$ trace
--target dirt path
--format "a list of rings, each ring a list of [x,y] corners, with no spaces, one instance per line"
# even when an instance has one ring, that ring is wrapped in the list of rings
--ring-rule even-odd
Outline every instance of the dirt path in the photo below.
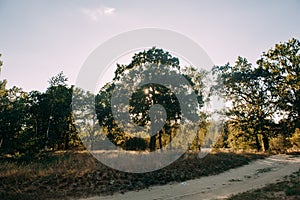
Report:
[[[117,194],[110,196],[101,196],[81,200],[160,200],[187,200],[220,199],[226,198],[232,194],[243,192],[252,189],[262,188],[264,185],[278,181],[284,177],[300,169],[300,157],[284,155],[274,155],[263,160],[259,160],[252,162],[248,165],[243,166],[217,175],[211,176],[179,183],[170,184],[162,186],[154,186],[144,190],[128,192],[124,194]]]

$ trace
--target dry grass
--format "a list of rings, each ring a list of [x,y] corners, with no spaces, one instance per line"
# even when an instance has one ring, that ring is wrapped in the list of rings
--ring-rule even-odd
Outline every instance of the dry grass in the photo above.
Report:
[[[7,159],[3,159],[1,162],[0,171],[1,172],[0,177],[19,176],[35,178],[37,177],[46,176],[52,174],[63,174],[84,173],[96,169],[97,165],[97,161],[91,156],[87,152],[75,153],[59,152],[54,153],[49,153],[39,160],[34,161],[29,163],[25,162],[19,162],[11,161]]]
[[[294,173],[291,175],[287,177],[283,181],[273,184],[271,184],[263,188],[246,192],[235,195],[229,198],[228,200],[299,200],[300,198],[300,168],[299,171]]]
[[[29,163],[15,162],[4,159],[0,160],[0,199],[16,199],[20,200],[25,199],[64,199],[84,197],[96,195],[108,195],[118,192],[122,193],[131,190],[139,190],[154,185],[161,185],[173,182],[181,182],[187,180],[220,173],[226,170],[246,164],[252,160],[265,157],[265,155],[251,154],[243,154],[216,152],[209,155],[202,159],[199,159],[198,154],[190,153],[185,155],[167,167],[156,171],[140,174],[136,174],[117,171],[103,165],[86,152],[58,152],[45,155],[44,158]]]

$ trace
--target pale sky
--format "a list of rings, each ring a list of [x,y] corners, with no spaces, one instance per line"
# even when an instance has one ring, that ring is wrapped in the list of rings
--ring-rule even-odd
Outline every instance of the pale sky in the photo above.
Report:
[[[130,1],[62,0],[29,0],[25,1],[9,0],[0,0],[0,51],[4,65],[0,76],[0,80],[8,79],[8,87],[15,85],[27,91],[34,90],[44,91],[47,87],[49,78],[63,71],[69,79],[69,84],[74,84],[78,73],[82,65],[92,51],[102,43],[112,37],[123,32],[146,27],[164,28],[178,32],[187,36],[199,44],[207,53],[216,65],[222,65],[228,62],[233,63],[239,55],[248,58],[249,61],[254,62],[258,59],[262,52],[267,50],[277,43],[286,41],[294,37],[299,39],[300,33],[300,1],[294,0],[238,0],[176,1],[172,0]]]

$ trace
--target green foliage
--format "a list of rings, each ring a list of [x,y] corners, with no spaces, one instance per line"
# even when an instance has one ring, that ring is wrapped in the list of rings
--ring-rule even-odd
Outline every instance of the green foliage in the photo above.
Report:
[[[281,134],[280,133],[277,137],[271,138],[270,143],[270,149],[272,152],[279,153],[286,153],[288,148],[292,147],[291,144],[290,140],[285,135]]]
[[[72,89],[67,87],[63,84],[65,83],[60,83],[63,85],[50,86],[47,90],[45,94],[45,102],[43,102],[49,106],[43,112],[47,119],[47,128],[45,132],[46,134],[45,138],[47,142],[48,148],[57,149],[68,149],[68,142],[70,137],[69,132],[70,134],[70,128],[68,121],[72,122],[71,117],[71,111]]]
[[[216,142],[214,147],[217,148],[229,148],[229,143],[228,145],[229,138],[228,138],[230,133],[229,129],[229,125],[228,121],[224,121],[226,122],[222,122],[221,127],[221,131],[220,129],[219,136],[217,142]]]
[[[137,151],[141,150],[145,150],[147,149],[149,144],[148,145],[148,141],[142,138],[134,137],[129,139],[125,142],[124,147],[127,150],[133,150]]]
[[[51,77],[49,81],[48,82],[51,88],[52,87],[62,86],[66,87],[67,85],[68,78],[65,78],[67,77],[63,74],[62,70],[60,73],[55,76]]]
[[[300,43],[297,39],[292,39],[285,43],[276,44],[274,49],[270,49],[267,53],[263,53],[262,57],[257,62],[257,66],[253,66],[244,58],[238,57],[234,66],[227,64],[224,66],[217,66],[213,68],[213,73],[216,77],[217,83],[213,89],[228,102],[232,104],[224,111],[232,128],[227,138],[229,144],[238,148],[250,148],[255,144],[257,150],[269,150],[269,140],[272,139],[272,149],[278,149],[283,140],[280,135],[284,134],[283,138],[287,138],[299,127],[300,123],[299,113],[300,109],[300,77],[300,57],[299,53]],[[280,119],[278,123],[275,118]]]
[[[274,107],[269,104],[270,94],[266,91],[259,74],[248,61],[244,58],[239,57],[234,66],[227,65],[214,67],[213,72],[217,77],[218,85],[216,85],[214,89],[225,99],[231,103],[231,107],[226,110],[226,115],[230,118],[230,122],[233,126],[237,126],[243,132],[247,133],[247,139],[255,138],[256,142],[257,150],[260,150],[260,145],[257,139],[257,134],[262,134],[264,143],[265,150],[268,150],[268,138],[270,134],[269,127],[272,123],[271,119],[274,112],[275,112]]]
[[[13,87],[7,90],[6,85],[7,81],[5,80],[0,82],[0,154],[4,155],[9,154],[13,156],[17,159],[28,160],[35,158],[42,151],[46,148],[54,150],[66,150],[81,145],[75,128],[74,121],[71,110],[72,88],[67,88],[65,81],[67,80],[61,72],[58,76],[51,78],[51,85],[44,94],[37,91],[25,92],[21,88]]]
[[[286,191],[285,189],[285,194],[288,196],[300,196],[300,188],[298,187],[287,187]]]
[[[22,146],[24,138],[24,134],[23,134],[26,129],[26,122],[28,110],[27,101],[27,93],[23,92],[20,88],[14,87],[10,89],[5,89],[6,81],[1,82],[1,112],[0,123],[1,129],[0,133],[1,145],[0,151],[3,153],[17,154],[16,153],[23,150]]]
[[[193,143],[188,145],[192,149],[199,149],[199,147],[211,147],[217,135],[222,133],[214,147],[241,149],[273,150],[271,151],[282,152],[291,147],[300,149],[300,52],[300,41],[294,38],[286,42],[277,44],[268,51],[263,53],[256,66],[248,62],[246,58],[239,57],[234,65],[215,66],[212,71],[216,78],[217,84],[213,87],[213,91],[223,97],[230,105],[224,111],[226,119],[221,129],[219,122],[208,122],[208,113],[200,113],[205,101],[203,93],[205,87],[204,81],[209,72],[196,70],[192,67],[180,68],[179,58],[173,57],[170,53],[156,47],[135,54],[128,65],[122,65],[118,64],[113,81],[105,85],[96,96],[68,86],[66,76],[61,72],[49,80],[49,86],[45,92],[34,91],[26,92],[17,87],[7,88],[7,80],[0,80],[0,155],[10,154],[20,159],[33,157],[45,150],[65,150],[82,147],[78,134],[84,139],[91,141],[91,148],[95,149],[98,141],[102,141],[103,137],[97,129],[97,122],[111,141],[116,144],[129,149],[143,149],[147,144],[151,151],[162,147],[170,142],[181,131],[189,132],[197,129],[198,133]],[[124,88],[124,96],[130,89],[132,83],[135,87],[141,79],[163,74],[170,76],[179,75],[185,77],[197,97],[198,102],[186,102],[186,107],[195,108],[189,115],[191,121],[200,115],[199,127],[180,127],[183,118],[177,97],[168,87],[152,83],[137,87],[133,93],[130,101],[129,111],[131,120],[139,126],[151,127],[150,108],[156,104],[162,105],[166,111],[165,124],[161,130],[151,134],[150,138],[136,138],[131,135],[137,131],[132,129],[127,134],[118,126],[113,116],[111,105],[112,93],[117,85],[121,83]],[[76,123],[81,123],[85,126],[75,127],[74,116],[71,108],[72,96],[87,96],[86,101],[90,101],[85,105],[93,105],[84,109],[96,111],[97,117],[91,115],[86,112],[76,113],[77,119]],[[155,68],[150,74],[136,76],[138,71],[150,69]],[[179,94],[187,96],[192,94],[183,89],[186,86],[180,85]],[[183,144],[174,144],[169,148],[178,148]],[[123,107],[119,105],[115,108],[118,112]],[[162,114],[155,120],[164,120]],[[0,72],[4,62],[0,61]],[[125,76],[131,77],[124,81]]]
[[[263,54],[261,58],[257,62],[258,65],[265,83],[266,87],[272,94],[273,105],[277,107],[279,111],[278,114],[282,116],[284,119],[288,119],[288,122],[292,124],[291,128],[292,132],[296,129],[300,127],[300,41],[294,38],[287,42],[278,44],[267,52]]]
[[[295,132],[294,133],[290,139],[291,145],[299,149],[300,149],[300,128],[296,128]]]
[[[154,47],[153,48],[147,51],[145,50],[134,55],[130,64],[126,65],[123,65],[117,64],[117,68],[115,72],[115,75],[114,80],[119,80],[124,74],[124,72],[137,66],[143,65],[149,63],[153,64],[162,65],[173,67],[179,70],[180,69],[179,62],[178,58],[172,56],[169,52],[165,52],[161,49],[156,49],[158,48]]]
[[[188,114],[192,118],[199,115],[199,109],[203,106],[204,102],[202,93],[204,88],[203,79],[207,74],[203,71],[198,71],[192,67],[181,70],[178,58],[172,57],[169,53],[154,47],[146,51],[140,52],[134,55],[130,64],[126,65],[117,65],[114,78],[112,82],[105,85],[99,92],[95,99],[97,117],[101,126],[107,129],[107,136],[116,144],[123,144],[126,140],[125,133],[117,125],[112,113],[111,103],[112,93],[117,86],[122,88],[121,94],[119,94],[118,99],[121,99],[129,93],[132,87],[137,86],[130,99],[129,106],[130,119],[136,124],[144,127],[151,126],[150,109],[153,105],[159,104],[164,108],[167,114],[166,119],[166,123],[163,128],[163,130],[158,133],[155,132],[151,134],[149,147],[152,152],[156,147],[156,140],[158,137],[160,148],[162,148],[164,142],[166,145],[166,140],[170,141],[174,134],[174,129],[178,124],[182,117],[181,109],[177,98],[173,92],[167,87],[155,83],[151,83],[141,86],[136,85],[142,80],[146,80],[150,77],[155,77],[160,75],[164,75],[168,77],[175,77],[179,74],[185,77],[193,88],[192,88],[197,96],[198,102],[186,102],[187,106],[194,108],[197,112]],[[113,108],[117,110],[116,114],[122,114],[123,105],[118,105]],[[187,96],[192,94],[183,94],[184,90],[179,90],[180,93]],[[146,71],[150,71],[149,74],[139,73],[142,71]],[[158,116],[157,120],[163,120],[163,116]],[[131,129],[129,134],[135,133],[135,130]]]

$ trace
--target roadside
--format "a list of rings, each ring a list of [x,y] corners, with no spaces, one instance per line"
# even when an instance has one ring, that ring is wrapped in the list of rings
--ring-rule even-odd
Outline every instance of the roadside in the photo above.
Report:
[[[232,196],[227,200],[281,200],[295,200],[300,199],[300,168],[299,171],[295,172],[292,174],[288,176],[284,177],[284,180],[276,183],[270,184],[262,188],[241,193]]]
[[[181,157],[169,166],[156,171],[140,174],[128,173],[112,169],[104,165],[93,157],[87,152],[52,152],[44,155],[42,159],[25,162],[18,161],[5,158],[0,159],[0,199],[12,200],[27,200],[64,199],[90,197],[96,196],[109,195],[131,191],[142,190],[157,185],[164,185],[172,183],[181,183],[186,181],[200,178],[200,177],[213,175],[221,173],[230,169],[239,167],[245,165],[254,160],[265,158],[268,155],[251,153],[213,152],[201,159],[199,159],[198,153],[189,152]]]
[[[300,156],[282,155],[275,155],[261,160],[256,160],[247,165],[224,172],[220,174],[174,184],[170,184],[162,186],[155,186],[138,191],[127,192],[124,194],[117,194],[110,196],[101,196],[84,199],[80,199],[83,200],[143,200],[173,200],[177,199],[184,200],[215,199],[222,199],[227,198],[232,195],[254,189],[257,189],[271,183],[275,183],[281,180],[285,176],[289,175],[299,170],[300,166]]]

